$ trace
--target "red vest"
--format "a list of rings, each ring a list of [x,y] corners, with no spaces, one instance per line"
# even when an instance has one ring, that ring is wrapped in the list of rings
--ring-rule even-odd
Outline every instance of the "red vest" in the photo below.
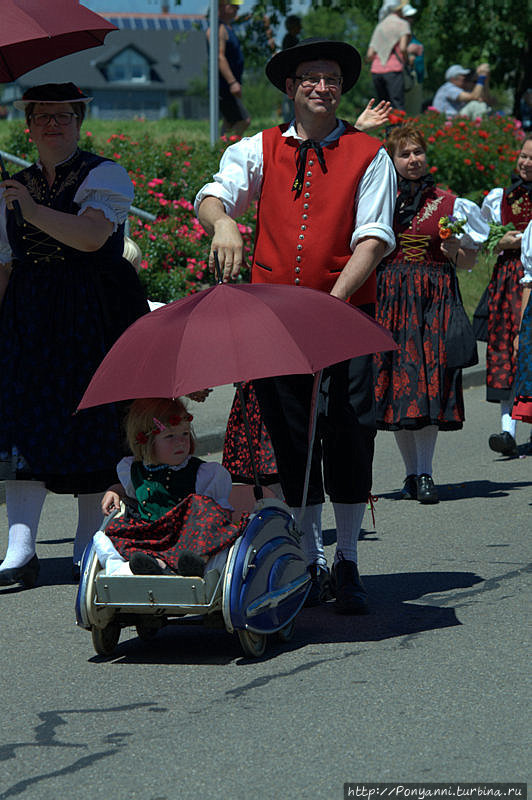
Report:
[[[456,196],[450,192],[434,187],[426,196],[422,205],[407,227],[394,222],[394,231],[396,238],[396,249],[385,259],[385,263],[397,262],[402,263],[411,261],[416,262],[428,262],[445,263],[449,260],[441,251],[441,241],[438,224],[440,217],[452,215]]]
[[[512,192],[513,199],[510,203],[508,196],[508,189],[504,189],[501,205],[501,216],[502,224],[505,225],[511,222],[515,225],[516,230],[524,232],[532,215],[532,205],[527,192],[522,186]]]
[[[263,131],[263,182],[258,208],[255,247],[252,269],[252,283],[296,284],[330,292],[343,268],[352,254],[350,243],[355,224],[355,197],[360,180],[381,146],[379,141],[346,125],[345,133],[323,149],[327,172],[323,172],[313,151],[308,153],[303,190],[297,199],[291,189],[296,173],[296,157],[298,141],[292,137],[282,137],[285,125]],[[356,305],[375,302],[376,296],[375,274],[373,273],[349,300]]]

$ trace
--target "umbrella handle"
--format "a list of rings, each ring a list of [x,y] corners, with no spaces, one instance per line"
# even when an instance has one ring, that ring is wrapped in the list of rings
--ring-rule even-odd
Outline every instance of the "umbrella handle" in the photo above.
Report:
[[[213,256],[214,254],[215,269],[217,281],[220,284],[224,283],[223,282],[222,274],[217,251],[214,251]]]
[[[17,199],[12,202],[12,206],[15,216],[16,223],[19,225],[23,225],[23,217],[20,205]],[[10,176],[6,169],[2,156],[0,154],[0,172],[2,180],[6,180],[10,178]]]

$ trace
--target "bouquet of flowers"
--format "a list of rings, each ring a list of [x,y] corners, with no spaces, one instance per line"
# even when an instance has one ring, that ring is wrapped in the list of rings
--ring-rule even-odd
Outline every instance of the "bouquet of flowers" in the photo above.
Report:
[[[467,221],[466,219],[454,217],[453,215],[441,217],[438,224],[439,230],[439,235],[442,240],[448,239],[452,236],[458,236],[462,234],[464,226],[465,226]]]
[[[489,232],[487,240],[484,243],[483,248],[487,251],[490,256],[494,256],[497,245],[506,232],[516,229],[512,221],[505,225],[489,222]]]

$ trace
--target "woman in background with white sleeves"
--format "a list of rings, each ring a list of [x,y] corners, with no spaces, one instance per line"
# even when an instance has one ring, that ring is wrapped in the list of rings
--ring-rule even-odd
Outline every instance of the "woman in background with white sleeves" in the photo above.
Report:
[[[15,106],[24,111],[30,134],[39,154],[38,162],[0,183],[0,257],[3,277],[10,273],[0,312],[0,477],[5,478],[9,536],[7,553],[0,567],[0,586],[19,584],[29,588],[35,584],[40,569],[34,546],[46,490],[78,496],[79,518],[74,547],[74,579],[85,544],[99,526],[101,495],[113,479],[115,465],[123,452],[120,409],[113,405],[73,414],[93,373],[120,333],[149,308],[134,268],[123,256],[124,226],[133,197],[133,186],[125,169],[114,162],[78,148],[79,132],[89,98],[73,83],[40,85],[28,90]]]

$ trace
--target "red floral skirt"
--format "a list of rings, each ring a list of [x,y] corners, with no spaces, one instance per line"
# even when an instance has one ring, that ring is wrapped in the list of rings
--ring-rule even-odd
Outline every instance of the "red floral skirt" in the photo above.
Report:
[[[495,265],[488,289],[488,314],[487,367],[487,400],[491,402],[510,401],[515,374],[516,362],[513,351],[513,341],[519,330],[522,290],[519,282],[523,275],[523,268],[520,259],[505,259],[501,256]]]
[[[128,560],[133,552],[140,551],[161,559],[171,568],[177,571],[177,564],[180,554],[185,550],[192,551],[198,555],[211,555],[233,544],[247,523],[248,514],[238,523],[231,522],[231,512],[223,508],[210,498],[196,494],[191,494],[177,506],[155,521],[150,521],[122,518],[112,521],[107,527],[105,532],[121,555]]]
[[[237,390],[234,398],[227,426],[225,438],[222,463],[232,476],[233,481],[238,482],[248,483],[253,481],[253,471],[249,446],[246,436],[240,398]],[[261,485],[267,485],[278,481],[277,465],[271,440],[263,422],[259,406],[252,383],[243,383],[242,387],[246,405],[246,412],[249,424],[253,454]]]
[[[464,413],[461,370],[446,368],[445,338],[452,296],[451,269],[444,263],[419,263],[398,261],[385,264],[377,269],[377,321],[391,332],[398,346],[398,350],[375,354],[375,387],[377,428],[383,430],[413,430],[435,424],[441,430],[456,430],[462,428]]]

